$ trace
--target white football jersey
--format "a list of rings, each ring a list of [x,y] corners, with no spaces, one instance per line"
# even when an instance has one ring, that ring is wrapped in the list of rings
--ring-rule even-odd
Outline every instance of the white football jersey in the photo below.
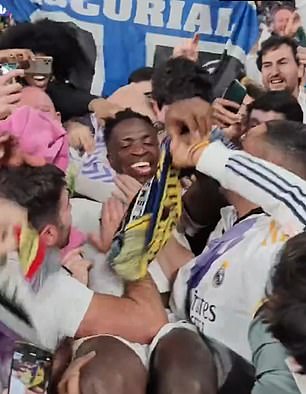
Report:
[[[226,207],[221,210],[221,219],[211,236],[204,252],[180,270],[173,287],[171,299],[171,309],[179,319],[188,317],[198,328],[200,332],[221,342],[249,360],[251,359],[251,352],[248,342],[248,333],[249,325],[258,306],[265,296],[265,289],[271,268],[275,264],[276,256],[286,239],[274,220],[269,216],[263,213],[250,215],[234,225],[236,214],[233,207]]]

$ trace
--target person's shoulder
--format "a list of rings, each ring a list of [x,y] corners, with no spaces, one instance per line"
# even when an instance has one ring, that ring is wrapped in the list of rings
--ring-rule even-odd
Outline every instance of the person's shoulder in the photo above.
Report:
[[[292,374],[287,367],[286,360],[288,357],[287,349],[276,339],[273,336],[269,330],[268,325],[264,320],[261,314],[259,315],[255,317],[250,326],[249,333],[249,341],[252,352],[252,359],[256,372],[256,382],[252,394],[298,394],[299,391],[296,385]]]

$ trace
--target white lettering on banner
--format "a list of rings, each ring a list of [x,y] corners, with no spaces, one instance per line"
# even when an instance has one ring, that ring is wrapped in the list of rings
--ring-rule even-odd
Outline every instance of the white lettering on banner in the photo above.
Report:
[[[7,11],[6,8],[4,8],[1,4],[0,7],[0,15],[4,15]]]
[[[218,19],[218,23],[217,28],[214,34],[216,35],[223,36],[230,36],[231,34],[231,30],[229,29],[232,12],[232,8],[220,8],[219,10]],[[234,28],[234,24],[233,23],[232,29]]]
[[[44,1],[46,5],[56,6],[64,8],[67,7],[67,0],[46,0]]]
[[[71,0],[71,7],[75,12],[85,16],[98,16],[100,13],[100,5],[91,3],[87,1],[86,2],[83,0]],[[86,7],[85,5],[86,3]]]
[[[163,16],[163,12],[165,8],[165,2],[162,0],[137,0],[137,6],[135,18],[133,23],[137,23],[145,25],[150,25],[156,27],[164,27]]]
[[[217,36],[230,37],[231,33],[230,25],[233,8],[218,8],[218,14],[216,31],[214,32],[212,26],[210,5],[205,4],[193,3],[188,15],[184,26],[182,27],[183,10],[186,5],[183,0],[136,0],[136,14],[133,22],[143,25],[157,27],[164,27],[171,29],[184,30],[188,32],[196,32],[209,35],[213,34]],[[73,11],[82,16],[93,17],[100,15],[103,4],[103,14],[111,20],[118,21],[131,21],[133,0],[105,0],[99,4],[94,4],[92,0],[62,0],[34,0],[42,5],[55,6],[65,9],[70,4]],[[166,5],[170,7],[168,21],[163,21],[163,15]]]
[[[176,0],[172,0],[170,4],[170,13],[168,21],[166,27],[170,29],[176,29],[180,30],[181,28],[182,22],[182,18],[184,6],[184,1]]]
[[[105,0],[104,3],[104,15],[110,19],[117,21],[127,21],[131,18],[132,4],[132,0],[125,0],[120,2],[120,4],[118,12],[116,12],[116,0]]]
[[[211,25],[211,20],[210,7],[207,5],[197,4],[193,4],[190,12],[186,21],[184,28],[184,30],[191,32],[195,32],[207,34],[212,34],[213,31]]]

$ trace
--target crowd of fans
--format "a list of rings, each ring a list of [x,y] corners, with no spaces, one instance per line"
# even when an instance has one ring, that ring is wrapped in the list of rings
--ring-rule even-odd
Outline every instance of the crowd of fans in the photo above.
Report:
[[[134,71],[126,85],[106,99],[90,95],[90,82],[94,73],[94,62],[86,56],[73,25],[45,20],[11,26],[0,37],[0,62],[23,65],[42,56],[53,56],[53,69],[50,75],[29,75],[23,67],[0,75],[0,393],[13,393],[13,378],[21,376],[23,367],[35,375],[17,393],[45,393],[47,383],[41,377],[45,368],[40,361],[34,370],[27,359],[10,379],[10,371],[16,340],[32,344],[52,354],[52,366],[48,382],[48,394],[122,393],[179,394],[291,394],[306,393],[306,163],[305,34],[300,17],[291,2],[259,2],[262,36],[247,59],[244,72],[238,77],[247,92],[242,104],[225,97],[213,97],[212,78],[198,62],[197,39],[190,40],[177,47],[168,61],[154,68],[147,67]]]

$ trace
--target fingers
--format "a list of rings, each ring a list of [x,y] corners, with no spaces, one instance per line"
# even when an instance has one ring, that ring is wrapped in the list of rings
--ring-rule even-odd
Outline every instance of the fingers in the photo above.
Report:
[[[3,86],[8,84],[14,79],[19,77],[23,77],[24,75],[24,70],[18,69],[16,70],[10,71],[10,72],[2,76],[0,76],[0,86]]]
[[[13,112],[14,109],[16,109],[16,107],[12,105],[15,104],[16,104],[20,101],[21,97],[21,93],[17,93],[13,94],[9,94],[5,99],[6,103],[10,105],[11,112]]]
[[[97,118],[103,120],[109,117],[114,117],[118,112],[123,110],[124,109],[120,106],[112,103],[107,100],[102,98],[97,98],[99,99],[94,99],[90,102],[89,107],[90,111],[95,113]]]
[[[168,115],[168,119],[167,117],[167,113],[166,116],[166,129],[171,137],[176,136],[178,136],[184,132],[196,132],[199,128],[196,117],[195,118],[194,114],[193,114],[188,113],[177,116],[176,117],[176,113],[172,118],[172,114]]]
[[[228,107],[232,108],[236,110],[239,110],[240,106],[241,105],[233,101],[222,98],[217,98],[214,102],[219,104],[224,107]]]
[[[2,62],[22,62],[30,60],[35,61],[35,59],[36,59],[34,54],[31,50],[27,49],[9,49],[7,50],[1,50],[0,53],[0,58]]]
[[[83,356],[76,359],[73,366],[74,369],[79,370],[84,366],[92,359],[96,356],[96,352],[94,351],[92,351],[86,355]]]
[[[176,46],[173,51],[172,57],[184,57],[191,60],[192,61],[196,62],[198,58],[198,46],[200,38],[200,35],[197,33],[195,33],[192,39],[190,39],[184,40],[183,44],[179,45]]]
[[[58,390],[59,394],[80,394],[79,383],[80,370],[90,361],[96,356],[96,352],[92,351],[86,355],[78,358],[73,361],[65,372],[58,386]]]
[[[73,374],[71,374],[70,378],[67,380],[65,390],[63,393],[68,394],[80,394],[79,380],[80,378],[80,372],[76,372]]]
[[[297,49],[297,54],[300,64],[306,65],[306,48],[305,48],[301,46],[300,45]]]
[[[69,145],[73,147],[74,149],[78,149],[83,148],[86,153],[89,154],[93,153],[95,149],[95,142],[90,130],[89,127],[86,126],[77,122],[69,122],[66,126],[68,134],[69,141]]]
[[[142,186],[138,181],[131,177],[127,175],[122,174],[117,176],[115,179],[115,183],[118,188],[119,189],[113,192],[113,196],[119,200],[125,205],[129,205],[141,188]]]
[[[166,114],[166,129],[171,137],[182,134],[183,132],[196,133],[194,134],[200,133],[202,137],[206,136],[207,132],[210,131],[211,117],[211,108],[209,104],[205,101],[199,98],[192,98],[194,99],[183,100],[174,104],[170,106]]]
[[[81,144],[87,154],[91,154],[94,152],[95,148],[95,143],[94,138],[90,135],[84,135],[81,140]]]
[[[222,127],[234,124],[240,121],[241,120],[241,116],[240,115],[230,111],[228,108],[232,109],[235,111],[239,110],[240,106],[240,105],[234,102],[225,99],[219,98],[214,101],[214,102],[212,106],[213,111],[212,115],[214,123],[218,124]]]
[[[20,101],[21,95],[22,85],[18,83],[11,83],[14,77],[24,75],[24,73],[20,70],[16,70],[3,76],[0,76],[0,118],[3,119],[10,115],[15,108],[15,104],[16,104]]]
[[[196,120],[198,127],[197,131],[200,135],[202,139],[207,137],[209,134],[212,128],[212,112],[211,107],[207,107],[209,108],[206,108],[206,112],[199,111],[196,116]]]
[[[193,37],[192,42],[193,46],[196,46],[197,47],[200,40],[200,35],[199,33],[195,33]]]
[[[19,83],[11,83],[13,84],[8,84],[3,86],[0,93],[2,97],[3,96],[6,96],[11,95],[15,93],[20,93],[22,89],[22,85]]]

